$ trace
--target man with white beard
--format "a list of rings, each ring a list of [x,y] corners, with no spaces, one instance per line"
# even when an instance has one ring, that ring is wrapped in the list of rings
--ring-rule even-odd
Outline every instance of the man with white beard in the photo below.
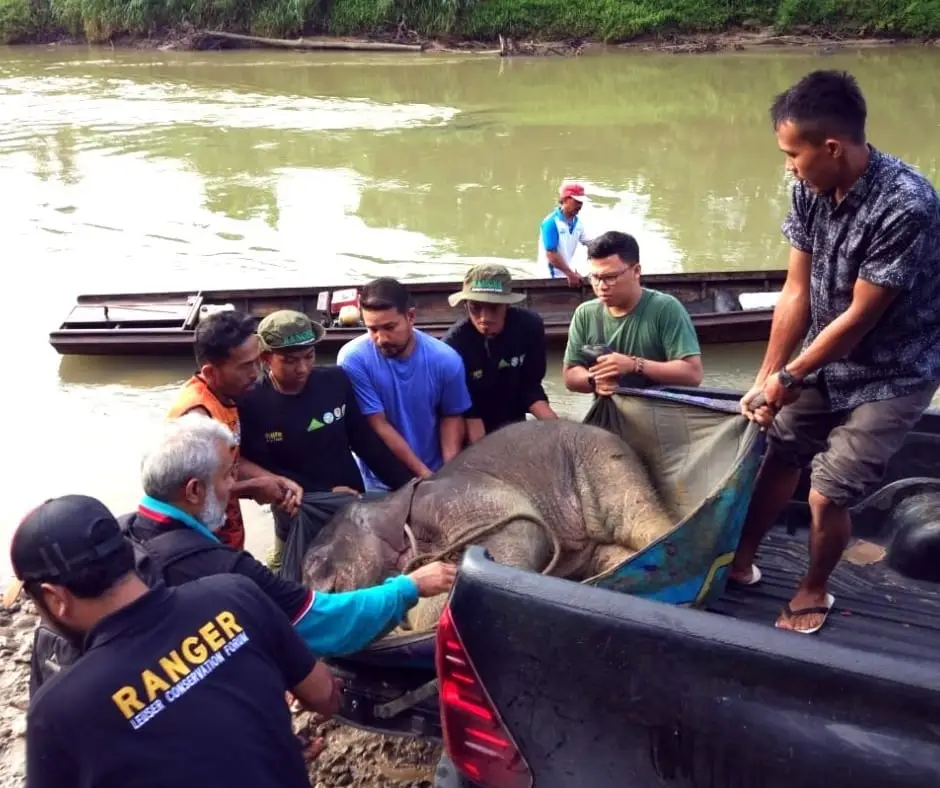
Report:
[[[221,542],[215,533],[225,523],[227,505],[235,477],[234,435],[224,423],[190,413],[166,424],[158,441],[144,455],[141,467],[141,482],[145,494],[136,513],[119,518],[122,529],[141,553],[136,557],[136,571],[150,587],[162,581],[168,588],[215,574],[240,574],[252,580],[286,615],[308,646],[320,657],[354,653],[403,621],[408,610],[422,597],[434,596],[450,589],[456,576],[456,566],[437,561],[406,575],[394,576],[378,586],[342,593],[319,593],[277,576],[246,551],[233,548]],[[33,691],[48,677],[40,660],[34,662]]]

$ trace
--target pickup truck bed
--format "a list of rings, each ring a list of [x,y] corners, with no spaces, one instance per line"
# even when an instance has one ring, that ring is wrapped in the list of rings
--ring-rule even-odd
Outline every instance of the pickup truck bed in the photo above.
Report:
[[[854,565],[844,558],[832,576],[830,590],[837,600],[825,626],[814,637],[825,642],[860,650],[926,660],[940,660],[940,585],[907,579],[887,567],[883,561],[869,565]],[[710,610],[743,621],[772,625],[784,604],[791,598],[797,581],[805,573],[807,562],[807,531],[788,534],[781,529],[771,533],[759,552],[758,563],[762,572],[762,582],[749,588],[729,584],[725,594]]]
[[[936,588],[916,587],[885,575],[874,588],[869,584],[875,569],[840,565],[834,588],[836,607],[820,637],[777,631],[772,622],[794,586],[806,548],[803,540],[777,533],[759,557],[766,580],[756,587],[730,590],[711,612],[674,607],[520,571],[492,563],[478,547],[467,551],[439,639],[445,738],[450,757],[479,770],[479,781],[455,780],[445,760],[438,784],[513,788],[585,785],[595,788],[649,788],[668,785],[743,788],[926,788],[940,784],[940,593]],[[460,697],[473,699],[492,716],[482,732],[494,743],[486,753],[473,746],[474,727],[483,724],[461,708]],[[462,657],[470,662],[478,684],[461,689],[446,676]]]

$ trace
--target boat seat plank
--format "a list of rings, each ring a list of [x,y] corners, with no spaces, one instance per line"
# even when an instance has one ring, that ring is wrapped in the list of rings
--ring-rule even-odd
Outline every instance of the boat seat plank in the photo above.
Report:
[[[153,326],[177,326],[182,327],[190,316],[193,304],[186,302],[175,303],[139,304],[80,304],[74,307],[64,321],[63,327],[97,325],[120,324],[124,326],[135,326],[142,323]]]

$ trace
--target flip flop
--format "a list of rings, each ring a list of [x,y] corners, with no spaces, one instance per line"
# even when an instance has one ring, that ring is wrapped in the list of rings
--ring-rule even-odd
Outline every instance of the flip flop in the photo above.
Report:
[[[812,634],[818,632],[825,623],[835,601],[833,594],[827,593],[825,605],[808,607],[795,610],[791,608],[789,603],[785,604],[782,613],[787,618],[792,618],[804,615],[813,614],[823,614],[823,618],[817,626],[809,628],[798,628],[787,630],[803,634]],[[779,621],[775,623],[776,628],[783,629],[779,625]]]
[[[752,563],[751,568],[751,578],[747,581],[736,580],[732,577],[729,577],[729,581],[744,586],[752,586],[760,582],[762,575],[758,566]]]

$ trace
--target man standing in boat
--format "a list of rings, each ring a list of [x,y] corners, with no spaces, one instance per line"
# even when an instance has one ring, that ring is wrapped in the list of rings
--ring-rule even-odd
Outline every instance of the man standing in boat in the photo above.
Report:
[[[751,586],[762,577],[754,561],[760,542],[794,492],[804,467],[811,465],[811,529],[809,570],[775,624],[780,628],[809,634],[821,628],[834,602],[827,583],[851,537],[850,509],[877,488],[892,457],[933,399],[940,377],[940,201],[930,182],[910,166],[866,142],[867,104],[853,76],[843,72],[816,70],[774,100],[770,113],[780,150],[785,154],[787,171],[796,178],[790,209],[781,229],[791,245],[787,280],[775,310],[769,343],[754,385],[740,403],[743,413],[768,428],[769,446],[731,572],[731,579]],[[766,406],[754,401],[763,394]]]
[[[547,268],[549,277],[554,278],[566,277],[571,286],[579,288],[582,283],[582,272],[577,271],[574,261],[574,256],[579,244],[587,244],[589,240],[586,235],[583,222],[578,215],[587,200],[583,186],[576,183],[562,185],[559,191],[558,206],[541,222],[538,244],[538,262],[541,267]]]
[[[589,276],[597,298],[578,305],[571,320],[563,368],[564,383],[569,391],[609,396],[620,386],[644,387],[657,386],[699,386],[703,377],[700,346],[691,318],[683,305],[674,296],[641,286],[638,244],[632,236],[618,231],[607,231],[588,246]]]
[[[230,429],[238,441],[240,434],[239,416],[235,401],[254,385],[259,375],[261,350],[253,318],[232,309],[210,315],[201,320],[195,330],[194,351],[199,370],[186,382],[169,411],[168,418],[175,419],[187,413],[194,412],[218,420]],[[302,488],[290,479],[270,474],[243,458],[237,465],[237,480],[227,510],[225,523],[217,535],[222,542],[236,549],[244,548],[245,532],[239,498],[250,498],[261,504],[280,506],[290,513],[294,513],[302,498]],[[237,460],[239,451],[237,444],[234,451]]]
[[[395,279],[384,277],[371,282],[360,290],[360,307],[367,333],[350,341],[339,350],[337,361],[350,378],[361,409],[374,429],[399,460],[416,476],[426,478],[459,453],[465,438],[465,415],[473,405],[466,385],[464,367],[459,354],[448,345],[415,328],[415,312],[408,290]],[[387,489],[370,467],[357,457],[368,490]]]
[[[366,488],[352,452],[362,459],[390,489],[396,489],[414,477],[375,432],[360,409],[347,374],[338,365],[316,366],[315,347],[326,331],[303,313],[280,309],[263,318],[258,328],[265,371],[260,382],[237,401],[241,422],[241,456],[269,472],[292,479],[305,490],[304,509],[309,519],[316,509],[320,526]],[[277,571],[293,519],[283,509],[275,509],[275,550],[269,565]]]
[[[529,412],[537,419],[557,419],[542,385],[546,370],[546,348],[544,322],[537,313],[516,305],[525,299],[525,294],[512,292],[511,274],[505,266],[483,264],[471,267],[464,280],[463,289],[449,297],[450,306],[466,303],[467,315],[452,326],[441,340],[457,350],[463,360],[467,384],[473,404],[472,412],[467,415],[467,438],[471,443],[509,423],[525,420]]]

